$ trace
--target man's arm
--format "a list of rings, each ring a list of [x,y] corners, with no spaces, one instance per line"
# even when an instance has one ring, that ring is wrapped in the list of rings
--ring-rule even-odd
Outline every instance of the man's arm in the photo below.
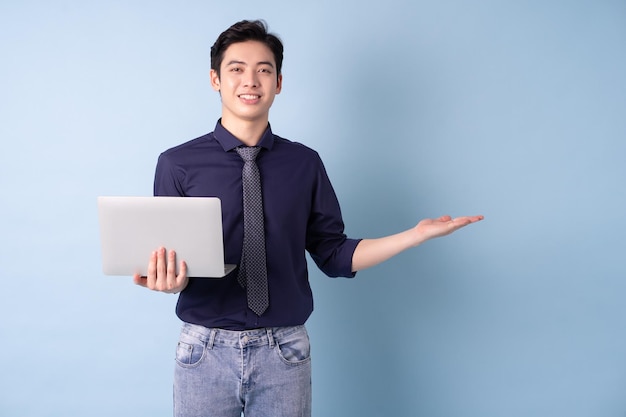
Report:
[[[419,245],[428,240],[450,234],[459,229],[472,223],[478,222],[485,217],[480,216],[468,216],[458,217],[453,219],[449,216],[445,216],[435,219],[425,219],[419,222],[415,227],[399,233],[376,239],[365,239],[359,242],[354,252],[352,262],[352,271],[355,272],[377,265],[408,249]]]
[[[165,248],[159,248],[150,254],[146,276],[142,276],[135,274],[133,278],[135,284],[157,291],[169,293],[177,293],[183,290],[188,284],[187,267],[185,261],[180,261],[178,276],[176,273],[176,253],[171,249],[168,254]],[[177,175],[175,165],[171,162],[166,153],[162,153],[158,159],[155,172],[154,187],[153,191],[155,196],[184,196],[183,188],[180,180]]]

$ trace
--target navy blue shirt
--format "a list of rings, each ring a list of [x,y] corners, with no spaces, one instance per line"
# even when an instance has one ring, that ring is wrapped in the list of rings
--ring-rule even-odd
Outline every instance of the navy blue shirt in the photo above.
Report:
[[[257,158],[263,194],[268,278],[270,306],[260,317],[248,309],[245,291],[237,281],[237,269],[224,278],[191,278],[187,287],[180,293],[176,310],[178,317],[185,322],[231,330],[298,325],[304,324],[313,310],[313,299],[308,277],[305,251],[309,252],[318,267],[330,277],[353,277],[352,256],[359,239],[347,239],[338,201],[319,155],[313,150],[303,145],[274,135],[269,125],[258,145],[263,148]],[[244,145],[218,122],[213,132],[163,152],[158,159],[155,176],[154,196],[218,196],[222,201],[225,263],[240,264],[243,238],[242,170],[243,161],[234,148]]]

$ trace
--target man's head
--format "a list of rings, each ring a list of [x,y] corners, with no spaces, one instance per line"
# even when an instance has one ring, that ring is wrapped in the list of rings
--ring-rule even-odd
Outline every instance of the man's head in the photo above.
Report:
[[[220,35],[211,50],[211,68],[210,75],[212,88],[219,92],[222,105],[221,125],[243,140],[241,130],[243,125],[249,126],[254,125],[259,129],[265,129],[268,123],[269,111],[276,95],[280,93],[282,88],[282,76],[281,71],[283,46],[280,40],[274,35],[268,33],[265,24],[261,21],[243,21],[235,24]]]
[[[268,47],[272,52],[274,56],[276,67],[276,77],[280,76],[281,72],[283,57],[283,45],[280,39],[275,35],[267,31],[267,26],[264,21],[258,20],[252,21],[244,20],[234,24],[222,33],[211,48],[211,69],[215,71],[219,77],[224,54],[228,47],[235,43],[250,41],[257,41],[262,43]]]

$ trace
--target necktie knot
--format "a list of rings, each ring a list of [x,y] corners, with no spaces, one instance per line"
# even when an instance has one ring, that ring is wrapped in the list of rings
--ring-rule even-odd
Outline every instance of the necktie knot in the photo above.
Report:
[[[257,156],[261,149],[260,147],[252,147],[242,146],[236,148],[236,151],[245,162],[250,162],[255,161]]]

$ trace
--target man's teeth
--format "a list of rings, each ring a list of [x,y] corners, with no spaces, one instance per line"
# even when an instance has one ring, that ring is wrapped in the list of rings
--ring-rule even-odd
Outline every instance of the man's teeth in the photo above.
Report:
[[[249,100],[257,99],[260,97],[257,95],[242,94],[244,95],[240,95],[240,99],[241,98]]]

